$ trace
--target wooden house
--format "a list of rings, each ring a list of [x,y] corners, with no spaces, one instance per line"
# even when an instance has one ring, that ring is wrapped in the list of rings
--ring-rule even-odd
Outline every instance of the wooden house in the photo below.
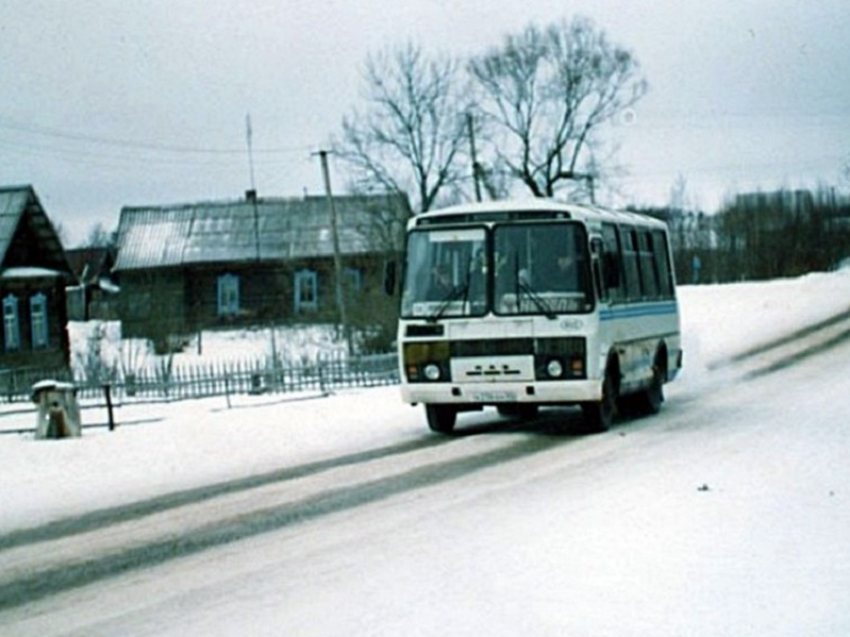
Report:
[[[74,279],[59,238],[31,186],[11,187],[0,187],[0,299],[3,321],[0,333],[0,370],[64,368],[69,364],[69,343],[67,331],[66,287]]]
[[[118,255],[113,272],[120,287],[119,313],[124,337],[145,337],[161,344],[164,338],[191,334],[200,330],[226,326],[334,322],[338,319],[335,252],[338,257],[349,323],[367,325],[396,311],[382,290],[383,267],[389,253],[400,250],[404,224],[411,214],[406,196],[335,196],[332,210],[327,197],[281,198],[259,198],[250,190],[242,200],[155,207],[123,207],[118,227]]]

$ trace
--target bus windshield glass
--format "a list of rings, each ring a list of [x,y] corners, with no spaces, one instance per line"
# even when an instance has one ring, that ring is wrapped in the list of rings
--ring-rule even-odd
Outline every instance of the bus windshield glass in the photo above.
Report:
[[[413,229],[408,236],[407,255],[401,310],[401,317],[434,320],[457,317],[480,317],[491,311],[498,315],[544,315],[550,317],[567,313],[584,313],[592,311],[594,298],[589,271],[587,240],[584,228],[580,223],[570,222],[547,223],[534,222],[496,224],[492,230],[482,225],[459,228]]]
[[[401,309],[401,317],[436,319],[447,317],[482,316],[487,312],[486,288],[487,270],[486,241],[487,232],[484,226],[452,229],[414,230],[408,235],[407,258]]]
[[[589,273],[586,235],[583,226],[577,223],[498,224],[494,230],[494,312],[501,315],[526,314],[543,314],[550,316],[557,314],[590,312],[593,308],[593,296]]]

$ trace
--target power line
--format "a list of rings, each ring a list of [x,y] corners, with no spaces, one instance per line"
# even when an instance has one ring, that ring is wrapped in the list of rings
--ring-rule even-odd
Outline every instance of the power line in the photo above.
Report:
[[[244,154],[244,148],[219,148],[184,146],[142,142],[124,139],[87,135],[50,128],[24,124],[0,117],[0,129],[4,129],[47,137],[115,147],[172,153],[238,155]],[[304,153],[310,150],[311,146],[293,146],[264,149],[255,149],[255,153],[264,154]]]
[[[135,148],[113,147],[100,147],[63,141],[59,142],[35,139],[31,140],[22,139],[14,133],[0,129],[0,165],[4,155],[13,156],[17,158],[27,157],[59,160],[85,166],[102,166],[119,169],[130,168],[172,169],[174,167],[191,167],[197,169],[231,167],[242,161],[242,157],[236,154],[223,154],[191,155],[160,152]],[[257,165],[264,170],[276,170],[291,167],[294,160],[291,154],[279,154],[273,155],[268,154],[258,158]],[[305,162],[309,160],[309,153],[305,151],[302,155]]]

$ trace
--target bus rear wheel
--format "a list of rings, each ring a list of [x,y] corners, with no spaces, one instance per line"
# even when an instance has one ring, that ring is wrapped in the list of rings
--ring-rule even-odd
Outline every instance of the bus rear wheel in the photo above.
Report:
[[[616,411],[617,397],[617,390],[610,371],[606,375],[603,383],[601,400],[582,404],[583,420],[583,426],[582,430],[586,433],[601,433],[607,431],[613,424]]]
[[[664,401],[663,386],[663,379],[666,374],[660,365],[653,366],[653,376],[650,385],[636,396],[637,402],[636,406],[638,414],[648,416],[658,414]]]
[[[449,405],[429,404],[425,405],[426,417],[429,428],[436,433],[447,434],[452,432],[456,423],[457,411]]]

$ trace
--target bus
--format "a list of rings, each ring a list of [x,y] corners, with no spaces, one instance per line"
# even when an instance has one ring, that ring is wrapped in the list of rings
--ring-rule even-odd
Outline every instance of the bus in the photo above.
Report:
[[[679,312],[667,228],[663,222],[643,215],[544,199],[464,204],[413,216],[407,227],[397,336],[402,400],[413,405],[423,404],[428,427],[436,433],[451,434],[460,413],[494,406],[502,415],[523,418],[533,417],[542,406],[580,405],[584,430],[588,433],[606,431],[620,414],[657,414],[664,399],[663,385],[674,379],[682,366]]]

